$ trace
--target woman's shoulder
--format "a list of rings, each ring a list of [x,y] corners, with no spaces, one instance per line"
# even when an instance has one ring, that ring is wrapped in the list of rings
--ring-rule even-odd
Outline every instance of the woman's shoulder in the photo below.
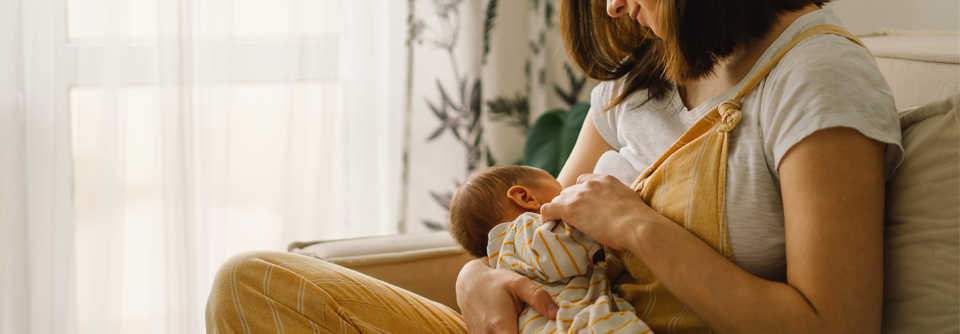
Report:
[[[867,49],[843,36],[821,34],[810,37],[798,44],[786,54],[776,68],[768,75],[768,90],[777,90],[775,96],[788,96],[797,99],[836,102],[843,100],[850,102],[871,102],[877,106],[888,105],[893,109],[893,95],[877,64]]]
[[[590,102],[593,109],[598,111],[607,109],[606,108],[615,97],[614,92],[618,87],[618,80],[604,80],[606,81],[601,81],[592,89],[590,97]]]
[[[847,37],[829,33],[822,33],[810,36],[801,41],[786,53],[771,76],[777,77],[777,72],[781,73],[780,77],[793,80],[819,80],[823,76],[831,76],[838,77],[842,74],[854,74],[858,77],[867,77],[871,80],[878,79],[882,80],[882,76],[869,51],[864,47]],[[803,33],[818,26],[827,25],[842,27],[842,24],[830,9],[823,9],[806,14],[793,23],[777,40],[768,52],[769,57]]]
[[[794,74],[802,75],[807,73],[812,74],[826,74],[833,72],[838,74],[845,73],[860,73],[860,75],[868,75],[882,79],[880,71],[868,49],[843,36],[828,34],[819,34],[808,38],[798,44],[784,56],[780,66]]]
[[[900,152],[899,125],[892,92],[874,60],[867,49],[843,36],[822,34],[810,37],[799,43],[783,57],[780,63],[769,75],[763,88],[759,121],[767,149],[777,167],[781,158],[794,144],[816,131],[832,127],[846,127],[855,129],[870,138],[889,144],[892,152]],[[895,153],[886,160],[886,170],[891,172],[899,162]]]

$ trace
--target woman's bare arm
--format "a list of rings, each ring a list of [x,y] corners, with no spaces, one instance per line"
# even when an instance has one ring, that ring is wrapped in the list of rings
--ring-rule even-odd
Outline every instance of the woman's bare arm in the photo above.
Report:
[[[616,248],[629,250],[645,263],[672,293],[719,333],[875,333],[879,333],[882,302],[882,251],[884,180],[882,163],[883,145],[849,128],[832,128],[816,132],[793,147],[782,160],[779,168],[784,206],[788,279],[786,284],[760,279],[742,270],[683,228],[646,206],[634,193],[611,177],[587,175],[580,178],[578,186],[569,188],[541,210],[545,219],[563,219],[603,244]],[[625,211],[629,216],[617,215]]]
[[[577,179],[580,175],[585,174],[592,173],[595,166],[601,155],[607,151],[614,149],[599,133],[592,119],[593,110],[591,109],[587,114],[575,145],[568,159],[557,178],[563,188],[576,184]]]

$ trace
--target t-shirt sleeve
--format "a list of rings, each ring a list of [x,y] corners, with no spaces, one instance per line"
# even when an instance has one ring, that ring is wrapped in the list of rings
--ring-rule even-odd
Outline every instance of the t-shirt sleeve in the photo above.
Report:
[[[766,95],[760,119],[764,140],[765,155],[773,158],[772,172],[776,173],[782,158],[791,147],[818,130],[835,127],[846,127],[855,129],[867,137],[887,144],[884,157],[884,169],[886,180],[891,177],[901,161],[903,156],[899,123],[892,93],[876,64],[866,49],[840,36],[825,35],[813,37],[799,44],[781,60],[780,64],[769,76],[762,93]]]
[[[610,80],[608,81],[603,81],[596,85],[591,92],[590,105],[591,103],[590,113],[596,127],[601,136],[605,139],[607,143],[618,151],[622,146],[619,141],[617,135],[617,118],[620,108],[615,107],[607,111],[603,111],[609,104],[611,100],[613,90],[616,84],[615,81]]]

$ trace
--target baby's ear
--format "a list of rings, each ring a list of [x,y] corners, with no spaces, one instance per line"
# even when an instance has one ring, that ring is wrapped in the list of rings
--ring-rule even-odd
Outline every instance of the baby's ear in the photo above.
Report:
[[[515,203],[521,207],[528,210],[538,210],[542,204],[538,200],[528,188],[524,186],[517,185],[510,188],[507,193],[508,198]]]

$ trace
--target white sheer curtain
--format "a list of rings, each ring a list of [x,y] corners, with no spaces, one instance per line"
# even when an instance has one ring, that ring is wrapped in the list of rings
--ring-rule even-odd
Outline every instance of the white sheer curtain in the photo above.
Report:
[[[0,0],[0,297],[0,333],[70,333],[76,330],[76,314],[73,225],[71,206],[71,178],[69,132],[66,97],[54,90],[65,82],[64,74],[72,68],[56,55],[64,50],[58,41],[63,37],[65,22],[55,20],[60,14],[49,0],[23,1]]]
[[[230,255],[255,248],[283,251],[289,242],[398,232],[401,129],[403,122],[404,46],[406,3],[391,0],[371,3],[337,0],[0,0],[0,229],[0,333],[202,333],[204,306],[215,269]]]

